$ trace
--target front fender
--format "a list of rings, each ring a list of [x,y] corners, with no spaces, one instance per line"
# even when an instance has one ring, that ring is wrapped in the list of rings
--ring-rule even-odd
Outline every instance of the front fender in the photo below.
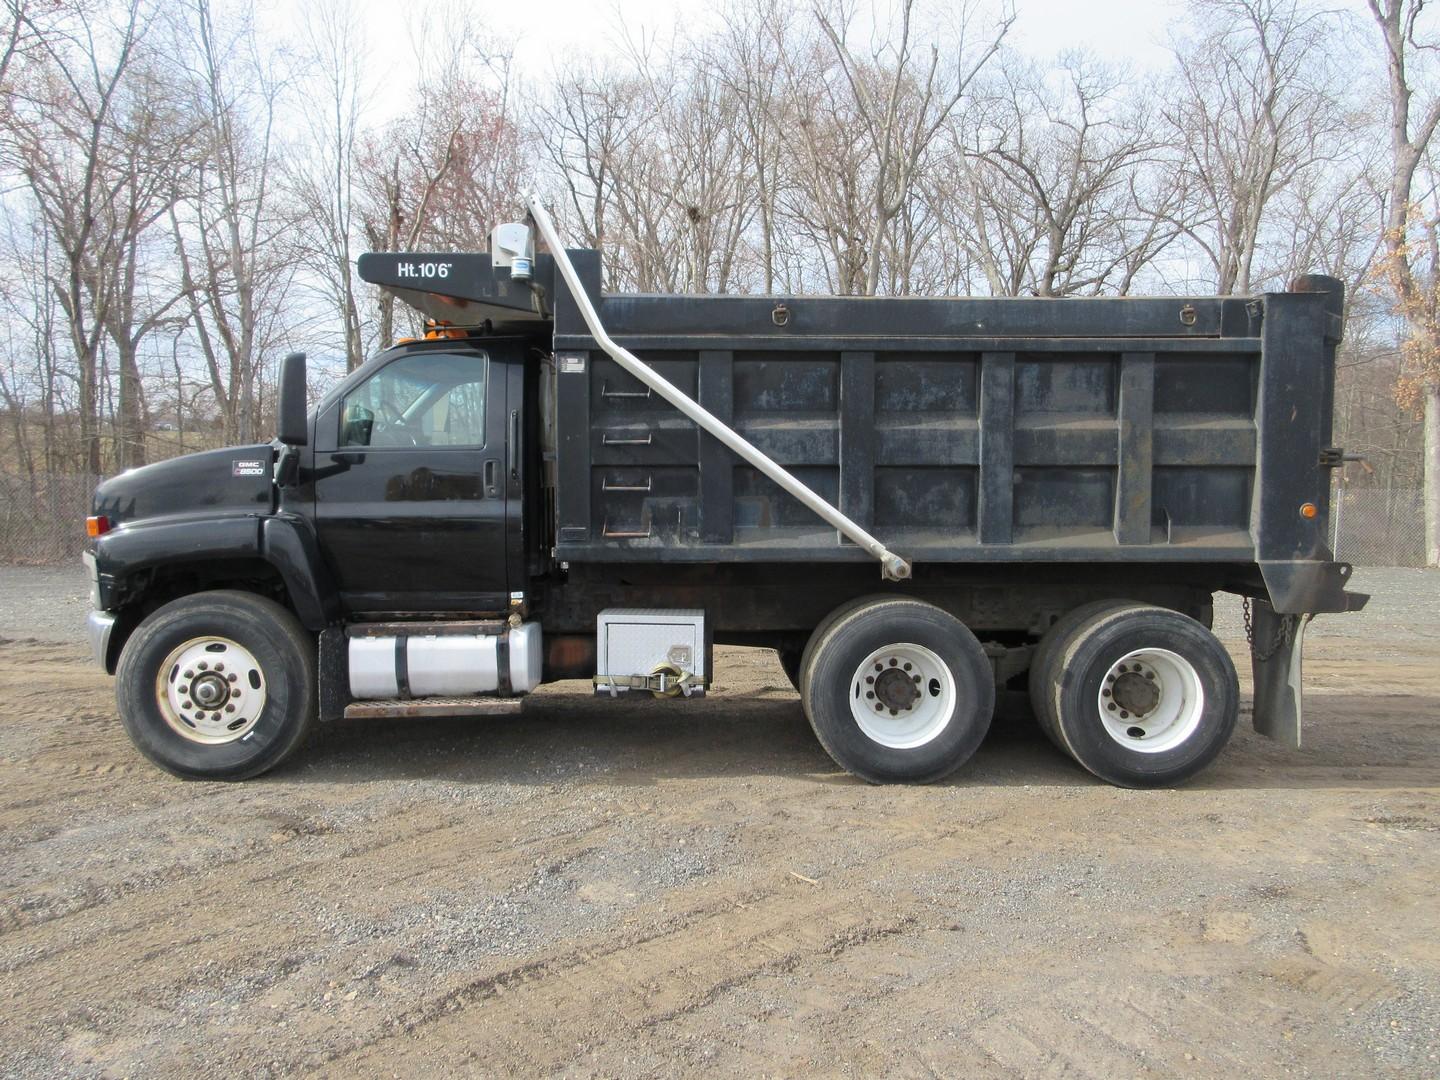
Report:
[[[261,556],[260,536],[262,517],[251,514],[217,517],[173,517],[128,525],[105,534],[96,540],[95,547],[99,607],[107,610],[119,607],[122,599],[118,593],[122,582],[138,571],[178,563],[206,563],[237,558],[256,558]]]
[[[280,573],[292,602],[296,616],[307,629],[317,632],[339,620],[338,594],[321,557],[318,542],[311,523],[302,517],[283,513],[264,520],[261,532],[262,557]]]
[[[322,560],[312,526],[305,519],[287,514],[268,516],[241,514],[218,517],[175,517],[124,526],[98,538],[95,544],[99,608],[112,611],[131,603],[132,598],[124,594],[125,582],[139,572],[163,566],[192,563],[214,566],[236,559],[256,559],[273,566],[283,582],[296,615],[307,629],[318,631],[338,619],[338,599]]]

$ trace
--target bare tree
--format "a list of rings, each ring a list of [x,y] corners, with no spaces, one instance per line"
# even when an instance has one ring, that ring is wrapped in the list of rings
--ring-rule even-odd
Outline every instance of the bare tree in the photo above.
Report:
[[[138,253],[138,234],[150,224],[152,205],[134,186],[151,182],[122,151],[128,142],[121,128],[128,82],[149,23],[139,0],[131,0],[112,25],[93,18],[78,19],[42,38],[34,63],[17,79],[10,96],[12,110],[7,130],[7,158],[22,178],[52,239],[54,258],[50,285],[63,312],[76,363],[82,468],[97,475],[102,470],[101,429],[102,340],[124,315],[112,310],[119,292],[134,287],[128,264]],[[122,391],[138,392],[131,372],[122,375]],[[129,432],[121,445],[134,446],[134,432]]]
[[[194,160],[169,221],[193,332],[229,441],[249,442],[258,436],[257,382],[267,348],[272,345],[295,271],[282,242],[287,224],[279,213],[276,171],[276,120],[285,80],[282,58],[261,53],[251,21],[217,22],[210,0],[191,0],[176,31],[186,63],[187,105],[199,132]]]
[[[108,216],[107,231],[115,237],[111,301],[105,306],[103,323],[117,363],[119,413],[116,426],[116,465],[122,469],[146,463],[149,419],[139,359],[142,342],[165,323],[175,324],[173,312],[184,300],[183,290],[171,275],[154,274],[149,266],[156,232],[152,227],[167,215],[177,196],[176,177],[185,173],[195,130],[192,120],[175,107],[169,85],[174,72],[159,69],[159,53],[152,53],[132,71],[119,104],[111,170],[121,182],[101,212]]]
[[[1404,347],[1409,367],[1401,384],[1402,396],[1422,409],[1424,418],[1424,486],[1425,554],[1427,565],[1440,566],[1440,206],[1428,213],[1416,204],[1415,185],[1440,121],[1440,95],[1417,104],[1410,61],[1415,55],[1435,51],[1438,43],[1417,38],[1417,23],[1424,0],[1367,0],[1384,44],[1389,92],[1390,172],[1384,235],[1387,277],[1408,332]]]
[[[4,0],[5,19],[0,28],[0,86],[4,85],[13,62],[34,56],[42,51],[45,38],[55,32],[57,25],[78,12],[81,5],[73,0],[66,2],[35,0]],[[0,112],[5,106],[0,103]]]
[[[746,154],[740,104],[722,73],[724,61],[702,48],[687,50],[668,63],[659,63],[632,41],[631,61],[636,71],[648,74],[640,80],[638,105],[646,119],[646,146],[625,148],[624,166],[614,185],[614,210],[620,227],[637,240],[632,254],[645,266],[646,288],[688,292],[728,292],[738,284],[743,236],[754,216],[756,201],[752,173],[735,165]]]
[[[639,140],[644,115],[637,102],[644,90],[635,77],[619,77],[593,65],[575,66],[559,77],[552,93],[532,103],[532,123],[538,130],[538,139],[553,171],[552,183],[570,224],[583,244],[611,255],[624,231],[612,223],[617,183],[634,180],[633,163],[625,159],[626,150]],[[627,277],[612,278],[610,286],[636,285],[643,275],[611,258],[606,272]]]
[[[750,5],[731,3],[718,38],[705,48],[706,61],[734,99],[740,147],[740,163],[753,184],[755,219],[759,231],[757,256],[760,268],[760,286],[765,294],[776,289],[777,195],[783,180],[781,173],[784,132],[782,121],[782,47],[789,34],[790,13],[786,7],[774,0]]]
[[[292,159],[289,174],[290,187],[303,217],[294,233],[295,253],[315,275],[340,324],[347,371],[363,363],[365,351],[353,259],[358,227],[356,170],[362,112],[366,101],[367,51],[362,29],[363,19],[350,0],[308,0],[303,10],[304,38],[304,67],[312,73],[300,96],[309,145]]]
[[[1146,108],[1123,93],[1126,75],[1082,54],[1068,54],[1053,68],[1041,67],[1013,55],[1006,56],[969,123],[950,123],[942,134],[943,158],[924,180],[928,196],[943,227],[983,270],[992,294],[1051,296],[1129,291],[1137,275],[1173,241],[1180,231],[1164,219],[1166,185],[1153,183],[1159,147]]]
[[[1005,7],[997,24],[982,34],[977,46],[965,39],[977,11],[967,0],[956,13],[961,38],[943,59],[939,44],[921,45],[915,39],[914,0],[901,0],[898,38],[874,40],[866,56],[858,56],[851,44],[848,14],[841,8],[816,11],[817,21],[837,60],[843,81],[828,94],[831,103],[839,104],[837,90],[845,94],[845,124],[855,123],[859,137],[855,142],[861,166],[842,179],[826,175],[831,165],[819,140],[813,137],[817,124],[806,125],[810,152],[804,158],[801,183],[813,190],[812,209],[823,216],[837,178],[843,190],[854,184],[835,205],[847,211],[844,219],[824,223],[837,259],[839,292],[875,294],[880,281],[886,234],[912,197],[926,151],[975,78],[995,54],[1014,20],[1013,9]]]
[[[373,250],[410,251],[424,246],[478,249],[487,245],[489,229],[520,202],[516,188],[525,172],[519,135],[509,115],[509,55],[488,45],[482,32],[463,9],[432,11],[413,30],[417,82],[412,109],[363,141],[360,153],[361,216],[365,237]],[[392,294],[382,291],[377,298],[377,341],[387,345],[394,337],[395,300]]]
[[[1215,290],[1221,294],[1251,292],[1257,279],[1255,262],[1274,199],[1307,172],[1327,165],[1344,133],[1332,91],[1335,74],[1330,46],[1337,30],[1329,12],[1307,8],[1297,0],[1194,0],[1201,17],[1202,35],[1178,49],[1173,104],[1163,110],[1176,158],[1174,168],[1187,185],[1182,208],[1175,220],[1209,265]]]

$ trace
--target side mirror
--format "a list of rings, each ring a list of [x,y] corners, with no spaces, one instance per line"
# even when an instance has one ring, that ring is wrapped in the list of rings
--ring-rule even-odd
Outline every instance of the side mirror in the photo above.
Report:
[[[308,441],[308,418],[306,384],[306,353],[294,352],[286,356],[282,363],[279,383],[277,417],[277,435],[280,441],[289,446],[305,446]]]

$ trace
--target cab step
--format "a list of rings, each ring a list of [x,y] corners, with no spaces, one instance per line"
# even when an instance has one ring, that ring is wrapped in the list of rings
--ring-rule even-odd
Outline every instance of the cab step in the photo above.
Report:
[[[381,699],[354,701],[346,705],[344,715],[346,719],[401,718],[502,715],[518,713],[524,700],[519,697],[505,698],[474,696],[470,697],[432,697],[413,699]]]

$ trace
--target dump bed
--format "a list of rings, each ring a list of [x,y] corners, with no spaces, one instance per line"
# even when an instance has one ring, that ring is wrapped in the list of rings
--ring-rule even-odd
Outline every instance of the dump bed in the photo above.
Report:
[[[1322,452],[1330,445],[1334,363],[1343,297],[1339,281],[1303,278],[1294,292],[1243,298],[983,299],[601,295],[594,253],[572,253],[609,335],[918,567],[927,562],[1174,560],[1245,563],[1326,559],[1329,475]],[[815,561],[868,557],[597,349],[562,285],[556,298],[553,485],[557,558],[569,561]]]

